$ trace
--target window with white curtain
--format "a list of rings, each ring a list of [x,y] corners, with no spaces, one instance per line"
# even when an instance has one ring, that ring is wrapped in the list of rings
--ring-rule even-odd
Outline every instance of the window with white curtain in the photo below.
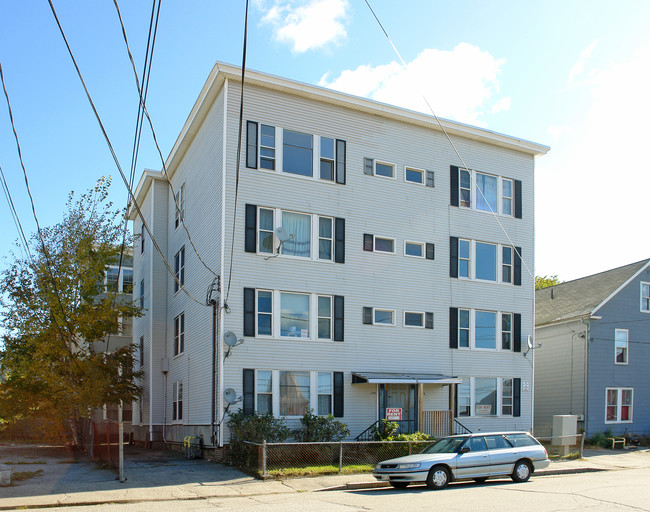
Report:
[[[310,393],[310,373],[307,371],[280,371],[280,416],[303,416],[309,407]]]

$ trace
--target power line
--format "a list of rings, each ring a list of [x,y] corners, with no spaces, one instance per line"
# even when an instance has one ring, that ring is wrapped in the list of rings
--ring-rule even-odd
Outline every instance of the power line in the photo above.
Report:
[[[246,66],[247,44],[247,34],[248,14],[249,2],[246,0],[245,19],[243,43],[241,79],[240,106],[239,118],[238,135],[236,174],[233,217],[233,224],[231,244],[228,284],[226,295],[225,304],[227,305],[232,282],[235,230],[236,223],[237,203],[239,187],[241,159],[241,146],[243,126],[244,83]]]
[[[216,277],[219,275],[211,269],[203,259],[199,253],[194,243],[184,220],[184,215],[183,215],[166,168],[165,160],[159,145],[154,127],[146,106],[137,72],[124,27],[123,21],[120,14],[117,0],[113,0],[118,12],[118,16],[122,30],[125,43],[129,57],[133,70],[143,112],[147,118],[151,129],[154,142],[162,163],[163,174],[169,186],[174,203],[176,208],[179,213],[179,218],[186,232],[189,241],[196,255],[205,268]]]
[[[29,248],[29,244],[26,237],[12,198],[2,167],[0,165],[0,175],[2,183],[2,187],[6,198],[17,230],[19,235],[19,240],[30,260],[34,265],[34,260]]]
[[[155,247],[167,269],[178,285],[190,299],[202,305],[203,303],[190,294],[184,285],[180,281],[171,267],[153,234],[145,219],[129,184],[126,176],[120,164],[111,142],[88,90],[75,58],[59,20],[55,9],[52,3],[52,0],[48,0],[52,12],[60,32],[84,90],[87,98],[102,132],[111,154],[129,193],[132,202],[141,220]]]

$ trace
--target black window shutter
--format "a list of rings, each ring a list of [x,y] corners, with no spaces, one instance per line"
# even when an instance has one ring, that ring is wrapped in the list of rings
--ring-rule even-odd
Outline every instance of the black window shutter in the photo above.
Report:
[[[456,166],[450,166],[450,202],[451,206],[459,207],[459,168]]]
[[[245,215],[245,251],[256,253],[257,221],[257,205],[246,204]]]
[[[344,341],[344,296],[334,295],[334,341]]]
[[[333,416],[336,417],[344,417],[344,376],[343,372],[333,372],[333,389],[334,393]]]
[[[454,278],[458,278],[458,262],[459,240],[457,237],[450,237],[450,277]]]
[[[425,328],[428,329],[433,329],[434,327],[434,313],[432,312],[426,312],[425,315]]]
[[[255,337],[255,288],[244,288],[244,336]]]
[[[337,263],[345,263],[345,218],[335,218],[335,246],[334,261]]]
[[[517,417],[521,416],[521,378],[513,378],[513,416]]]
[[[363,250],[366,251],[373,251],[374,245],[374,238],[372,234],[364,234]]]
[[[514,273],[513,284],[521,287],[521,272],[522,262],[521,258],[522,254],[522,251],[521,247],[515,247],[514,262]]]
[[[370,158],[364,158],[364,174],[371,175],[373,175],[374,160]]]
[[[372,324],[372,308],[370,307],[363,307],[363,324]]]
[[[449,347],[453,349],[458,349],[458,308],[450,307],[449,312],[450,312],[449,327]]]
[[[426,171],[425,181],[425,185],[428,187],[434,187],[435,185],[434,180],[434,176],[435,176],[433,171]]]
[[[426,259],[434,260],[435,258],[435,245],[432,243],[427,243],[425,244],[426,250]]]
[[[513,348],[514,352],[521,352],[521,314],[515,313],[513,316]]]
[[[251,121],[247,121],[247,145],[246,164],[248,168],[257,168],[258,140],[258,123]]]
[[[342,184],[346,184],[346,141],[338,139],[336,141],[336,183]]]
[[[519,180],[514,180],[514,212],[515,218],[522,219],[522,182]]]
[[[255,369],[243,369],[243,413],[247,415],[252,415],[255,411]]]

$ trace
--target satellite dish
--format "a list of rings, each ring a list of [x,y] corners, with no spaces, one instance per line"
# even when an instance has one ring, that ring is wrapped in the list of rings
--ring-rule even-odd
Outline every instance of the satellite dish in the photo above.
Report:
[[[529,349],[532,349],[533,347],[532,340],[532,336],[528,335],[530,336],[527,336],[527,344]]]
[[[230,404],[236,403],[238,401],[236,391],[232,388],[226,388],[223,393],[224,400]]]
[[[276,234],[280,242],[284,242],[290,239],[291,237],[287,231],[281,226],[276,229]]]
[[[235,333],[231,331],[226,331],[228,332],[225,332],[223,337],[225,342],[229,347],[233,347],[237,345],[238,341],[237,337]]]

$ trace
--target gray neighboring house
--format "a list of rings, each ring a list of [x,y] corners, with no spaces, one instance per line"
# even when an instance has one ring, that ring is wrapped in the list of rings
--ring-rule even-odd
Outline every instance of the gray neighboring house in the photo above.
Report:
[[[647,364],[650,359],[650,259],[536,291],[535,327],[536,343],[542,347],[535,349],[535,388],[534,425],[536,435],[551,434],[552,416],[556,414],[575,414],[579,416],[579,426],[589,435],[610,430],[615,434],[650,434],[650,396],[647,391],[650,381]]]

